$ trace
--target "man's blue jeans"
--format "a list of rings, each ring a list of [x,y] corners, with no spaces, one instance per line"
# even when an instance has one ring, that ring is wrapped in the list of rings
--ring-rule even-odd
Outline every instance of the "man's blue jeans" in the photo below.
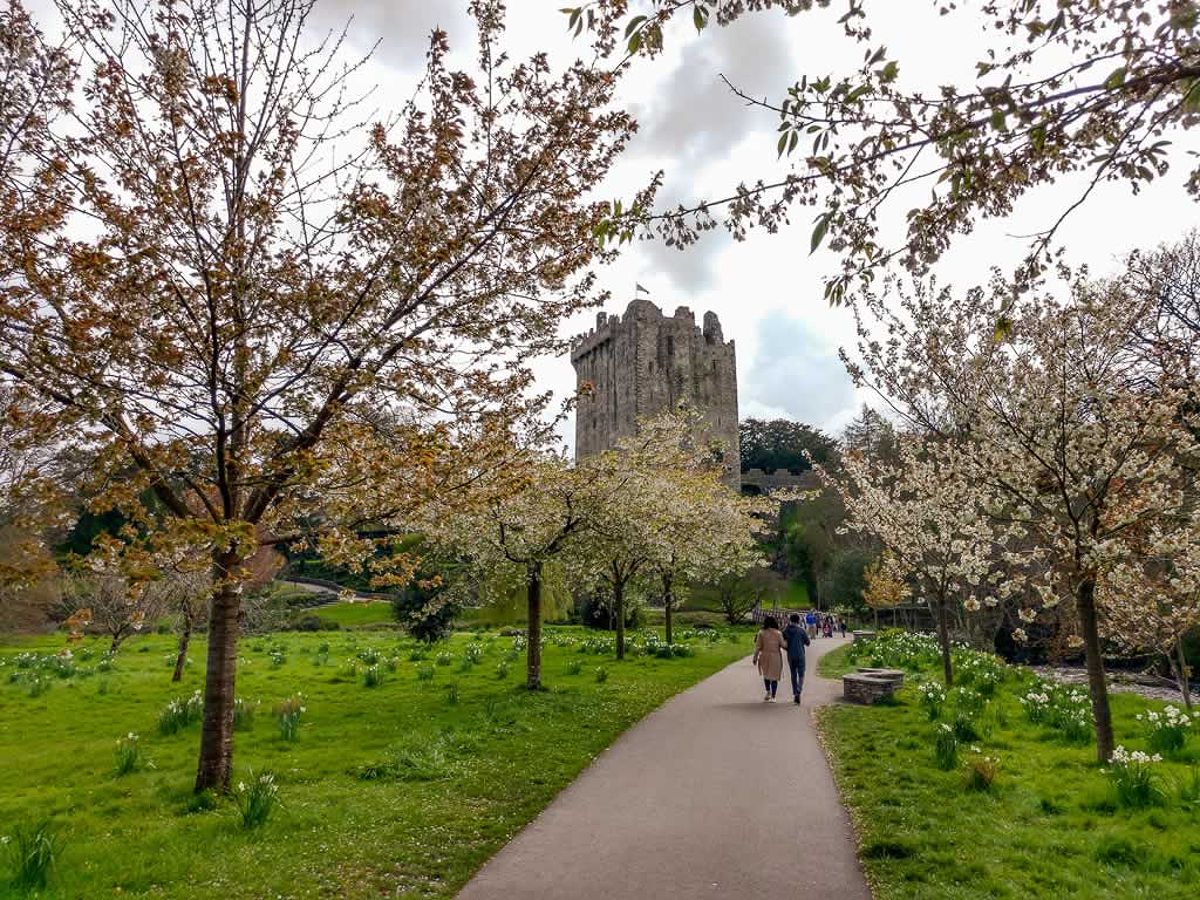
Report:
[[[788,662],[791,678],[793,697],[799,697],[802,691],[805,672],[805,660],[801,659],[797,661],[789,658]]]

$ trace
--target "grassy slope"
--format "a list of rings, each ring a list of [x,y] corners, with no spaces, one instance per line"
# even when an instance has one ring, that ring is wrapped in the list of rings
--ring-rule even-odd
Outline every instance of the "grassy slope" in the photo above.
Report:
[[[1094,746],[1069,746],[1026,720],[1017,701],[1018,684],[1008,683],[1001,688],[1000,713],[988,713],[993,732],[976,743],[1001,761],[1001,773],[991,793],[966,792],[960,771],[941,772],[932,764],[931,725],[916,701],[914,688],[905,687],[896,706],[832,706],[822,711],[821,722],[842,793],[859,826],[864,864],[879,898],[1020,898],[1039,897],[1112,898],[1154,897],[1158,900],[1200,897],[1200,802],[1180,800],[1175,787],[1191,781],[1191,769],[1200,759],[1200,732],[1177,760],[1161,765],[1172,796],[1162,808],[1137,811],[1116,808],[1108,780],[1094,761]],[[1144,731],[1134,716],[1151,704],[1133,695],[1112,696],[1117,740],[1128,748],[1145,749]],[[849,665],[841,649],[821,660],[821,674],[836,675]]]
[[[311,611],[321,618],[335,622],[342,627],[358,626],[362,625],[396,623],[392,605],[385,601],[365,602],[339,602],[315,608]]]
[[[699,647],[694,658],[614,660],[547,644],[543,671],[550,690],[532,695],[520,688],[521,658],[504,680],[495,671],[511,640],[486,637],[482,664],[462,673],[458,665],[470,635],[455,636],[449,647],[455,663],[436,667],[432,683],[418,682],[407,642],[388,633],[286,635],[246,639],[242,647],[238,696],[263,701],[254,729],[237,735],[237,778],[268,767],[279,774],[283,807],[261,831],[248,833],[238,827],[231,804],[202,814],[187,814],[199,725],[171,737],[158,735],[156,720],[167,699],[199,688],[205,646],[197,643],[183,686],[171,686],[166,660],[172,642],[166,637],[137,637],[123,651],[113,672],[59,680],[39,698],[8,682],[12,654],[24,649],[56,650],[63,641],[49,638],[0,646],[10,661],[0,672],[0,752],[4,773],[0,801],[0,834],[19,824],[51,816],[67,841],[51,896],[145,895],[191,897],[451,897],[473,872],[621,732],[667,698],[747,652],[746,637]],[[359,677],[342,674],[346,662],[368,645],[403,660],[381,688],[367,689]],[[118,779],[112,775],[114,741],[128,731],[138,731],[155,768]],[[296,744],[282,742],[269,708],[296,690],[304,692],[307,712]],[[412,751],[421,780],[361,780],[355,769],[394,758],[395,751]],[[284,647],[288,662],[273,669],[268,653],[272,646]],[[326,641],[331,645],[327,664],[314,665],[317,648]],[[612,674],[603,684],[594,675],[600,665]],[[583,661],[580,674],[566,674],[572,660]],[[451,683],[459,689],[456,704],[448,696]]]

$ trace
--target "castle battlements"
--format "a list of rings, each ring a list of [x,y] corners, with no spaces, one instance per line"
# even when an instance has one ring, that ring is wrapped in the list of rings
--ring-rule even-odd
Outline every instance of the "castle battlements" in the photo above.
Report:
[[[680,305],[670,317],[649,300],[634,299],[622,315],[598,313],[595,327],[575,341],[570,352],[579,386],[590,385],[590,390],[581,392],[576,412],[576,454],[582,458],[611,448],[619,438],[634,434],[639,419],[672,411],[684,403],[701,413],[708,437],[718,439],[726,448],[729,480],[736,488],[739,475],[736,364],[734,341],[725,341],[718,316],[706,311],[699,326],[691,309]]]

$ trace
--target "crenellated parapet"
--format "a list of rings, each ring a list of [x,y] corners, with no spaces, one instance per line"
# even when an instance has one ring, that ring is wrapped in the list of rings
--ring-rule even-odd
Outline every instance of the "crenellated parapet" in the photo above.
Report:
[[[596,326],[573,343],[571,355],[581,393],[576,412],[576,454],[582,457],[602,452],[615,444],[618,439],[635,433],[637,420],[675,410],[683,403],[702,414],[705,437],[724,444],[730,483],[737,487],[739,470],[736,359],[734,341],[725,341],[717,315],[707,312],[700,327],[691,309],[680,305],[670,317],[648,300],[636,299],[630,302],[623,315],[597,314]]]

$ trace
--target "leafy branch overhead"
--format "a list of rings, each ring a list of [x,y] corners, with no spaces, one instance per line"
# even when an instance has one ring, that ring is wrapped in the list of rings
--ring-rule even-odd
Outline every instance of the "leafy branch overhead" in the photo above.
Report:
[[[860,0],[849,0],[832,36],[859,50],[861,63],[838,72],[803,73],[773,101],[750,96],[731,84],[735,96],[778,122],[777,155],[789,164],[782,175],[747,180],[719,196],[700,198],[668,210],[628,209],[619,220],[679,248],[691,246],[703,232],[722,224],[738,239],[755,226],[773,232],[788,223],[796,205],[816,209],[810,249],[826,246],[842,255],[842,270],[828,281],[825,297],[835,304],[847,300],[849,290],[870,286],[876,271],[894,261],[920,273],[943,254],[956,236],[969,232],[978,219],[1007,216],[1025,194],[1068,178],[1079,185],[1072,199],[1028,239],[1028,254],[1018,274],[1019,288],[1033,282],[1058,253],[1055,240],[1062,223],[1105,182],[1123,182],[1136,191],[1171,174],[1192,197],[1200,196],[1200,166],[1176,149],[1177,139],[1200,123],[1200,8],[1191,0],[990,0],[982,5],[930,2],[926,13],[976,34],[979,21],[987,23],[973,77],[931,89],[905,81],[906,64],[875,39],[870,12]],[[632,57],[656,57],[682,17],[701,31],[712,22],[724,26],[744,16],[783,13],[800,16],[833,4],[824,0],[597,0],[566,11],[576,30],[610,35],[606,48],[624,64]],[[904,238],[893,243],[883,237],[889,222],[904,222]]]

